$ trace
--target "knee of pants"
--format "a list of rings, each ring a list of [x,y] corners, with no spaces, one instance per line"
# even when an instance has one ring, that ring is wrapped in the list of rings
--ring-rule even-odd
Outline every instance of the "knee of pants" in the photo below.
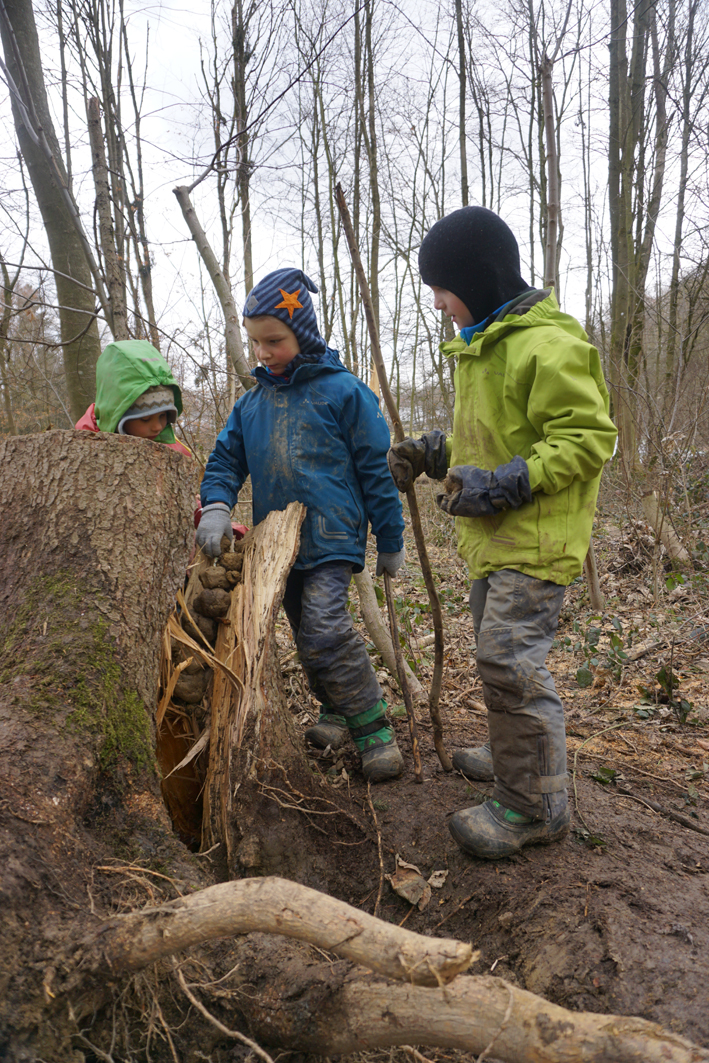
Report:
[[[317,665],[322,659],[340,651],[347,645],[353,633],[353,629],[351,625],[322,625],[312,629],[304,630],[301,625],[296,638],[296,644],[303,666]]]
[[[537,667],[525,657],[517,658],[512,649],[510,631],[483,632],[479,638],[477,656],[477,667],[487,694],[488,706],[493,709],[497,708],[503,711],[509,711],[533,698],[538,691],[540,684]]]

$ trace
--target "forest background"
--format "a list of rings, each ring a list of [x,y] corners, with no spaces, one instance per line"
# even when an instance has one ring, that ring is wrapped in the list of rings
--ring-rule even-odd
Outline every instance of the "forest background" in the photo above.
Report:
[[[367,269],[391,382],[409,431],[452,425],[452,367],[438,355],[438,342],[453,333],[417,277],[416,249],[436,219],[469,202],[486,206],[503,215],[520,239],[524,275],[534,286],[554,281],[563,308],[578,317],[601,352],[620,431],[619,464],[627,484],[669,499],[671,478],[685,504],[702,483],[707,440],[709,212],[709,10],[697,0],[574,1],[449,2],[255,0],[203,3],[193,12],[162,5],[152,10],[125,0],[1,0],[0,21],[6,65],[2,98],[2,320],[0,324],[0,432],[15,434],[71,425],[94,398],[93,365],[108,339],[146,336],[168,357],[184,386],[186,441],[203,457],[249,376],[238,312],[254,279],[281,264],[302,265],[321,288],[318,309],[322,331],[352,371],[372,381],[367,330],[334,199],[335,183],[343,183]]]

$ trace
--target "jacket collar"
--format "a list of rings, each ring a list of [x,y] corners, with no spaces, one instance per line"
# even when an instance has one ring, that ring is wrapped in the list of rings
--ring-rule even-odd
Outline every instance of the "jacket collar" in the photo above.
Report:
[[[329,348],[315,361],[310,361],[299,364],[288,376],[278,376],[268,372],[263,366],[256,366],[251,373],[261,385],[275,389],[288,387],[296,382],[300,383],[324,373],[335,372],[349,372],[340,360],[338,352]]]
[[[462,333],[452,340],[441,343],[438,348],[445,356],[449,357],[463,353],[478,355],[491,343],[495,342],[514,328],[534,325],[552,311],[558,311],[558,304],[552,288],[528,290],[507,304],[489,318],[483,330],[476,330],[467,343]]]

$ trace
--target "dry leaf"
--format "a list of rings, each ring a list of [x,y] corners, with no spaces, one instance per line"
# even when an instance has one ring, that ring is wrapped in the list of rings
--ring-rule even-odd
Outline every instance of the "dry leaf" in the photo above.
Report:
[[[385,876],[396,893],[411,904],[417,906],[421,912],[428,904],[431,898],[431,887],[423,878],[417,867],[404,861],[396,853],[396,870],[394,874]]]

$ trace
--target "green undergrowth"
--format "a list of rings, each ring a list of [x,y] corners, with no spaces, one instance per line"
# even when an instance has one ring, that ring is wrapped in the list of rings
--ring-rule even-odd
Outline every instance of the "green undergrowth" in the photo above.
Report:
[[[27,676],[31,681],[31,697],[23,704],[37,716],[53,724],[60,731],[72,734],[88,733],[96,740],[100,769],[108,772],[120,758],[127,758],[137,769],[154,768],[154,750],[148,713],[138,693],[125,687],[106,620],[98,614],[95,606],[100,594],[93,589],[87,594],[72,574],[64,572],[51,576],[39,577],[30,585],[24,600],[11,621],[0,633],[0,682],[9,687],[18,677]]]

